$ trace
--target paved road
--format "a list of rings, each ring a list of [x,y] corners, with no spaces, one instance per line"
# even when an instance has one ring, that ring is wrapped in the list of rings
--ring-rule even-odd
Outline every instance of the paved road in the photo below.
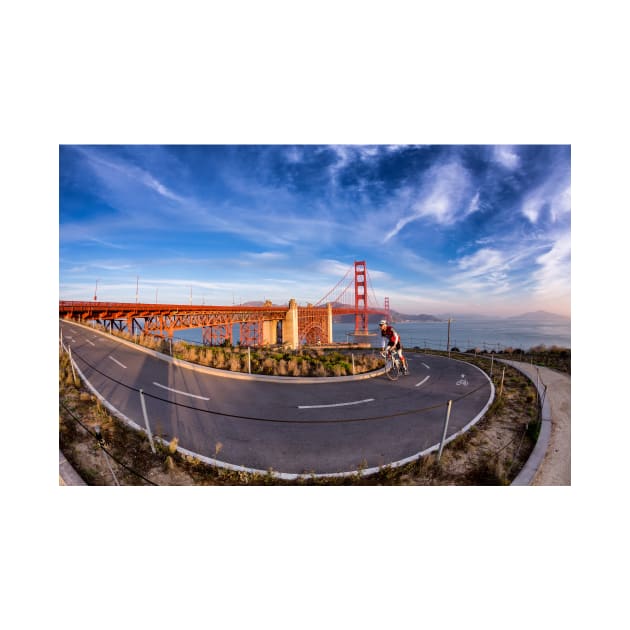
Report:
[[[67,322],[62,322],[63,340],[72,350],[73,359],[92,387],[120,413],[139,426],[144,426],[139,389],[143,390],[152,432],[168,440],[177,436],[180,446],[208,460],[215,458],[228,465],[263,471],[271,469],[288,475],[345,473],[362,468],[369,469],[414,458],[439,444],[442,434],[447,400],[453,400],[448,436],[454,435],[480,416],[491,402],[493,391],[490,381],[482,371],[466,363],[428,355],[408,355],[411,374],[392,383],[386,377],[327,379],[263,379],[245,376],[235,379],[231,373],[186,365],[158,356],[106,334]],[[219,442],[223,446],[216,457],[216,446]]]

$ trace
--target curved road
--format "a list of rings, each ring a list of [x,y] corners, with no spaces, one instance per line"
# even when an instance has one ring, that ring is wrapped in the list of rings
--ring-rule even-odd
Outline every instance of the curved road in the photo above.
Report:
[[[141,427],[145,427],[139,390],[143,390],[151,431],[166,440],[177,437],[179,446],[206,461],[230,467],[264,472],[269,470],[290,477],[302,474],[320,475],[370,471],[384,465],[403,463],[438,447],[442,436],[447,400],[453,400],[448,433],[451,438],[481,417],[494,397],[494,388],[485,373],[470,364],[447,358],[407,353],[411,374],[391,383],[385,376],[299,379],[247,376],[177,362],[101,332],[66,321],[60,321],[64,345],[71,347],[73,360],[93,389],[121,415]]]

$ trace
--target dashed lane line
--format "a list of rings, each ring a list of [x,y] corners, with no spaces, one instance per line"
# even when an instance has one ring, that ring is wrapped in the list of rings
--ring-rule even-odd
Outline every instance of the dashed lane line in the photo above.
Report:
[[[426,376],[423,380],[416,384],[415,387],[418,387],[425,383],[430,377],[431,376]]]
[[[123,364],[119,361],[113,357],[111,356],[109,356],[109,358],[120,366],[125,369],[127,368],[127,366]]]
[[[375,401],[371,398],[357,401],[348,402],[331,404],[313,405],[299,405],[298,408],[301,409],[306,409],[325,408],[346,406],[355,405]]]
[[[153,381],[153,385],[165,389],[174,393],[191,397],[203,400],[210,400],[209,398],[204,396],[198,395],[183,391],[174,389]]]

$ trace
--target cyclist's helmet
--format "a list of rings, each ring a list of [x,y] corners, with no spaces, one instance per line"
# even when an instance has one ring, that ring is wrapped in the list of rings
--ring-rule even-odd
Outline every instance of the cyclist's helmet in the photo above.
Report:
[[[379,322],[379,326],[383,325],[387,325],[387,321],[383,319]]]

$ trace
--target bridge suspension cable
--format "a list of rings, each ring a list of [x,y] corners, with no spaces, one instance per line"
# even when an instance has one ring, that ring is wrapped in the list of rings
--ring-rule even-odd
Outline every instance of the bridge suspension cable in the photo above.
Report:
[[[326,303],[331,295],[336,295],[336,297],[333,301],[341,301],[341,299],[345,294],[348,289],[352,284],[354,278],[350,278],[348,283],[340,293],[335,293],[339,287],[348,277],[353,270],[353,268],[349,267],[345,275],[339,281],[326,295],[316,302],[314,306],[320,306]]]

